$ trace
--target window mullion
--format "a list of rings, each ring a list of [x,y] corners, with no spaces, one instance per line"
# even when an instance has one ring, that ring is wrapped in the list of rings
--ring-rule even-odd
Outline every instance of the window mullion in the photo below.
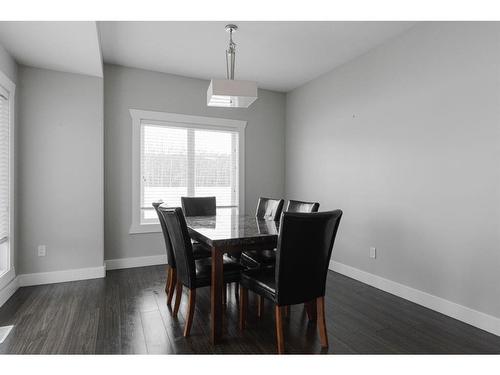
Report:
[[[237,190],[238,186],[238,178],[237,167],[238,163],[237,150],[237,142],[238,142],[236,133],[231,133],[231,151],[232,149],[231,158],[231,169],[230,173],[231,183],[230,183],[232,188],[231,191],[231,205],[235,206],[239,204],[238,199],[238,194]]]
[[[187,156],[188,160],[187,181],[187,195],[191,197],[195,195],[195,132],[193,128],[188,128],[187,133]]]
[[[140,217],[141,223],[144,218],[144,211],[142,208],[145,206],[144,201],[144,184],[145,180],[144,173],[144,156],[145,158],[144,151],[145,147],[144,140],[144,127],[142,123],[140,125],[140,145],[139,143],[140,151],[140,163],[139,167],[140,175],[140,196],[139,201],[140,213]]]

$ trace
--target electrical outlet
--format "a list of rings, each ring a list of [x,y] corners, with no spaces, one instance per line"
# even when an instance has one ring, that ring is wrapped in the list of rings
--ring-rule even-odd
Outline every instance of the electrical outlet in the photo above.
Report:
[[[370,247],[370,252],[369,254],[370,258],[375,259],[376,259],[376,248],[374,247]]]
[[[39,245],[38,248],[38,256],[41,257],[45,257],[46,255],[46,246],[44,245]]]

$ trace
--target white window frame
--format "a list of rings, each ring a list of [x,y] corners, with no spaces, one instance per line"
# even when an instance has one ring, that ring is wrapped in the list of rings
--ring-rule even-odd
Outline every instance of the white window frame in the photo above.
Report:
[[[131,234],[161,232],[160,224],[155,224],[141,223],[141,209],[140,205],[141,183],[141,163],[140,159],[141,155],[141,123],[147,121],[154,123],[170,123],[165,125],[178,124],[179,127],[186,127],[204,129],[223,130],[235,132],[239,133],[238,168],[238,192],[239,198],[238,205],[239,213],[244,215],[245,209],[245,143],[245,130],[247,121],[211,117],[199,116],[153,111],[134,109],[129,109],[132,121],[132,221],[129,233]]]
[[[0,85],[9,93],[9,229],[8,238],[6,242],[9,249],[7,256],[9,268],[7,271],[0,275],[0,291],[14,279],[16,275],[14,261],[15,237],[15,226],[14,213],[15,209],[14,205],[15,199],[14,195],[15,193],[15,168],[14,170],[15,163],[14,159],[15,151],[14,149],[15,145],[15,90],[16,86],[4,73],[0,71]]]

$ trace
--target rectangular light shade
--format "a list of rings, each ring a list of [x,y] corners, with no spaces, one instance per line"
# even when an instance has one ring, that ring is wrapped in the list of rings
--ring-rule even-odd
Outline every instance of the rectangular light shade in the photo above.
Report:
[[[258,95],[257,83],[252,81],[228,80],[224,80],[212,79],[207,92],[207,106],[218,107],[224,107],[247,108],[257,99]]]

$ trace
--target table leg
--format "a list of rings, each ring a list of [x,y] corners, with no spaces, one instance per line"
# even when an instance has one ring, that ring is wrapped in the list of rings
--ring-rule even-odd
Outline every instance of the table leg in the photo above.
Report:
[[[213,344],[216,344],[222,336],[222,304],[223,282],[223,253],[216,248],[212,248],[212,258],[211,293],[211,339]]]

